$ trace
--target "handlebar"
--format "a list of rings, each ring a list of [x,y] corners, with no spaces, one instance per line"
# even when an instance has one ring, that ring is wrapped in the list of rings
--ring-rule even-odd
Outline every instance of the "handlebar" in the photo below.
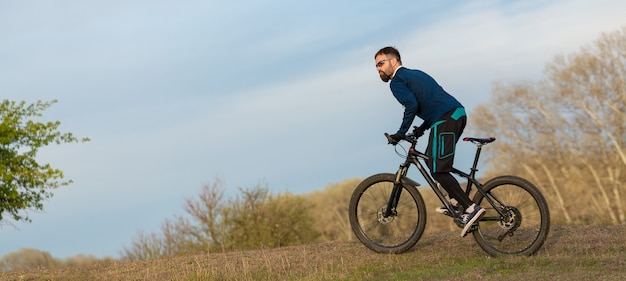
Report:
[[[401,139],[409,142],[413,145],[417,144],[417,139],[423,135],[425,131],[421,128],[416,126],[413,126],[413,132],[407,134],[403,137]],[[397,144],[397,142],[392,138],[390,134],[386,133],[384,133],[384,134],[388,141],[388,144]]]

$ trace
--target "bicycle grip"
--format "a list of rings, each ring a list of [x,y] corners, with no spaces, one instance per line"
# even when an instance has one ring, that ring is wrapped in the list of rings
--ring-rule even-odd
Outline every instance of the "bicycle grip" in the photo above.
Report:
[[[384,134],[388,141],[388,144],[392,144],[396,142],[388,133],[384,133]]]

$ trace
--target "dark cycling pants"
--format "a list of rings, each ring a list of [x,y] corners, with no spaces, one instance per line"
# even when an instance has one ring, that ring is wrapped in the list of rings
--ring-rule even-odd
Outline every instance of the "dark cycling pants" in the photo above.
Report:
[[[464,108],[458,108],[447,113],[430,128],[430,132],[429,141],[426,152],[430,156],[429,167],[432,173],[443,172],[451,172],[453,164],[456,144],[462,133],[466,125],[466,114]]]
[[[456,144],[462,133],[466,124],[466,115],[463,108],[458,108],[447,113],[437,122],[430,129],[429,143],[426,152],[429,156],[428,164],[433,178],[441,184],[444,189],[448,192],[450,197],[455,199],[466,209],[473,203],[467,194],[461,188],[457,180],[451,175],[454,159]]]

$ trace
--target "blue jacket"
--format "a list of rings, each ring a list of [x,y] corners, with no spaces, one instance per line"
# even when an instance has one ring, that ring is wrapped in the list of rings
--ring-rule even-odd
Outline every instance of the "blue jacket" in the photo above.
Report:
[[[396,72],[390,83],[391,90],[394,96],[405,108],[402,124],[396,134],[405,135],[411,126],[416,116],[424,120],[423,128],[430,128],[433,124],[441,119],[446,113],[457,108],[463,107],[459,101],[449,94],[430,76],[422,71],[400,67]]]

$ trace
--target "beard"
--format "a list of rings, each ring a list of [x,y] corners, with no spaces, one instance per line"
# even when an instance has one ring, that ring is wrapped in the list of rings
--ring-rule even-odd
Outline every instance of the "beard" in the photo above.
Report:
[[[383,82],[388,82],[391,78],[390,76],[381,71],[380,70],[379,75],[380,77]]]

